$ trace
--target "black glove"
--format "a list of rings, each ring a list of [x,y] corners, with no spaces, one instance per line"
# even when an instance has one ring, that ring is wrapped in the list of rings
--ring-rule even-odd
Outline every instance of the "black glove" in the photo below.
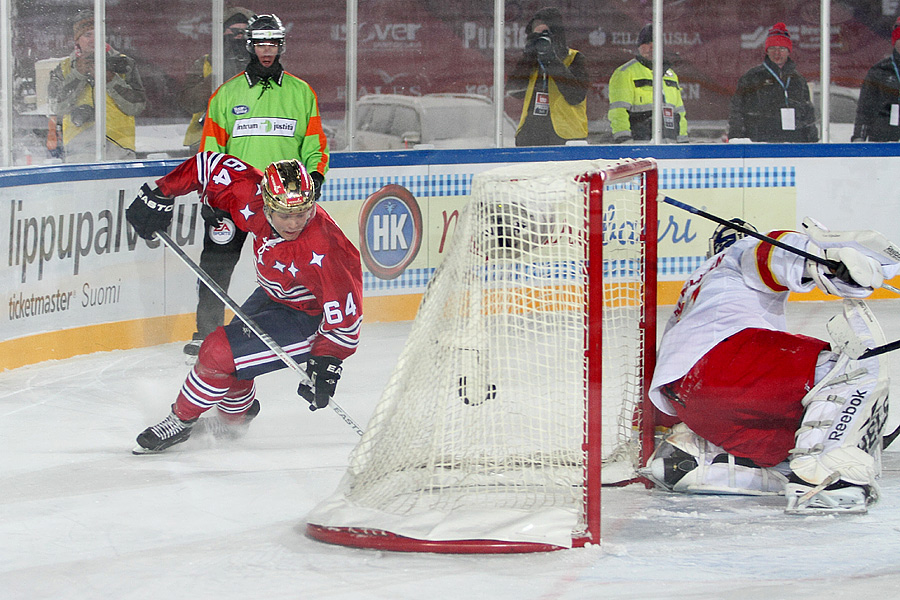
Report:
[[[158,187],[152,189],[146,183],[141,186],[141,191],[126,211],[126,219],[140,237],[149,240],[154,238],[156,232],[166,230],[169,226],[172,220],[174,205],[174,198],[162,195]]]
[[[321,195],[322,191],[322,187],[324,183],[324,175],[323,175],[317,171],[310,172],[310,176],[314,183],[314,200],[318,201]]]
[[[341,360],[330,356],[310,356],[307,361],[306,370],[312,382],[313,388],[302,382],[298,388],[298,394],[310,403],[310,410],[314,411],[326,407],[333,396],[342,371]]]
[[[90,105],[79,105],[72,110],[70,116],[72,123],[77,127],[79,127],[94,120],[94,108]]]
[[[200,212],[202,218],[207,226],[215,228],[220,224],[223,218],[230,217],[230,213],[222,209],[217,208],[204,204],[202,204]]]

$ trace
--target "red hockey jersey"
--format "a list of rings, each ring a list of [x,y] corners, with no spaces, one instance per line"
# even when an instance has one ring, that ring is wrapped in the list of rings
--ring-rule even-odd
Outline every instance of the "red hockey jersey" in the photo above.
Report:
[[[177,197],[196,190],[204,204],[227,211],[238,228],[252,233],[258,283],[273,300],[313,315],[322,315],[317,335],[312,345],[311,355],[332,356],[343,360],[355,351],[358,343],[362,318],[362,272],[359,252],[320,204],[315,206],[316,213],[296,240],[288,241],[278,235],[265,217],[260,183],[264,174],[259,170],[230,155],[211,152],[202,152],[187,160],[156,182],[163,194]]]

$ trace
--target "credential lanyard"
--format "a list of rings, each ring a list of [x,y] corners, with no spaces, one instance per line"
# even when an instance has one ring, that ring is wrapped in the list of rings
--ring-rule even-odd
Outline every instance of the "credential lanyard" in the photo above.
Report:
[[[783,88],[785,100],[785,106],[789,106],[788,93],[788,88],[791,79],[790,75],[787,79],[787,82],[782,81],[782,80],[779,76],[768,64],[764,63],[764,65],[768,71],[772,74],[781,86]],[[896,64],[895,69],[896,71]]]

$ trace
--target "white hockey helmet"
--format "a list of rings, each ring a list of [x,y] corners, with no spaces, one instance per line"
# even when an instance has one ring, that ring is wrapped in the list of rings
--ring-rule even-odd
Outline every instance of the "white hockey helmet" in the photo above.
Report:
[[[296,159],[272,162],[265,170],[261,186],[265,208],[269,211],[287,214],[295,214],[304,212],[315,205],[315,183],[302,163]]]
[[[739,240],[747,236],[745,232],[733,228],[723,224],[720,224],[709,239],[709,248],[706,257],[708,259],[729,247]],[[751,224],[739,218],[733,218],[729,222],[757,233],[757,229]]]
[[[285,29],[280,19],[275,14],[264,14],[253,17],[249,20],[245,35],[245,41],[247,53],[254,54],[254,44],[259,43],[273,43],[278,44],[279,49],[278,54],[283,54],[285,39]]]

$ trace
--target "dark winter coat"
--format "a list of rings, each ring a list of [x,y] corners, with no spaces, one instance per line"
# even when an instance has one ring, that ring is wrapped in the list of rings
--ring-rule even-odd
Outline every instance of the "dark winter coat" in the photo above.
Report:
[[[900,69],[900,53],[893,49],[892,55],[876,63],[868,72],[861,87],[852,141],[894,142],[900,140],[900,126],[890,124],[891,109],[892,105],[900,104],[900,81],[897,76]]]
[[[816,142],[818,137],[815,114],[806,80],[797,71],[794,63],[790,58],[781,69],[767,57],[762,64],[750,69],[739,80],[736,92],[732,98],[729,122],[729,138],[748,138],[756,142]],[[781,108],[794,108],[795,130],[782,129]],[[769,69],[777,74],[786,87],[782,85]]]

